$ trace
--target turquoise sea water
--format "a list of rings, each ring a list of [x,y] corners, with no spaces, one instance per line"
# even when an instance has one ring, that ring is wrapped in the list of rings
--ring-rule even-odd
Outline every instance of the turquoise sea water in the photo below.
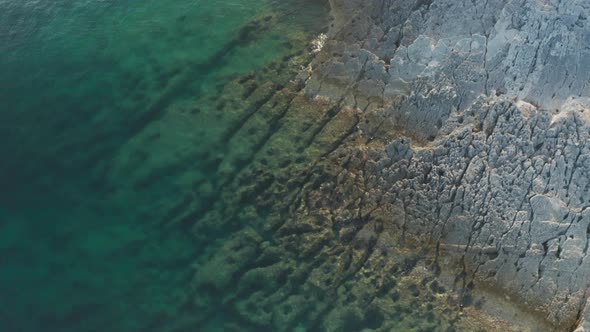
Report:
[[[218,167],[225,151],[225,136],[241,115],[231,113],[231,107],[222,107],[225,84],[240,75],[260,70],[305,48],[309,40],[327,26],[327,7],[319,1],[273,0],[72,1],[0,0],[0,261],[0,331],[154,331],[217,330],[225,319],[222,312],[205,327],[195,323],[193,302],[196,295],[191,286],[195,259],[210,249],[198,240],[179,219],[185,209],[203,214],[219,195],[218,190],[232,171],[221,172]],[[215,242],[223,233],[199,234]]]

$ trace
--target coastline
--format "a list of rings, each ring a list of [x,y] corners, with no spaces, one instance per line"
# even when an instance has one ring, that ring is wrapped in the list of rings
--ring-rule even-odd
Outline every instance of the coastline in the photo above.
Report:
[[[3,118],[5,162],[2,166],[1,252],[7,264],[0,274],[7,300],[0,309],[0,317],[10,330],[35,331],[43,328],[64,331],[286,331],[382,332],[397,331],[584,331],[588,314],[590,219],[590,93],[583,88],[589,85],[590,46],[586,20],[590,7],[576,2],[517,0],[462,1],[450,0],[323,0],[250,2],[241,0],[206,4],[145,2],[139,7],[78,1],[74,7],[48,4],[30,8],[18,2],[8,16],[15,27],[6,75],[14,78],[7,86],[15,89]],[[46,39],[25,37],[48,22]],[[79,33],[89,26],[92,37]]]

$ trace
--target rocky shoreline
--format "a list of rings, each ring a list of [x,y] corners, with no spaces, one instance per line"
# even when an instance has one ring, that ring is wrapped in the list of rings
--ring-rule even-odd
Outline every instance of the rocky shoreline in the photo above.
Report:
[[[311,64],[312,74],[306,80],[304,92],[309,98],[332,103],[337,111],[351,109],[363,120],[356,125],[355,134],[362,143],[353,147],[345,165],[355,164],[363,179],[362,193],[357,195],[360,219],[369,220],[379,214],[384,223],[401,231],[402,237],[429,243],[438,262],[451,256],[456,264],[457,282],[466,285],[474,283],[493,287],[534,311],[546,316],[556,329],[588,329],[587,289],[590,285],[590,269],[587,252],[590,236],[590,216],[587,197],[590,187],[590,149],[587,143],[590,137],[590,92],[587,88],[590,74],[586,69],[590,56],[590,37],[587,21],[590,5],[579,1],[447,1],[443,0],[394,1],[330,0],[335,21],[323,50]],[[355,236],[382,242],[379,232],[363,230]]]
[[[3,119],[6,139],[1,142],[5,156],[0,176],[5,204],[21,203],[5,217],[18,222],[3,224],[5,258],[30,279],[10,273],[8,310],[0,314],[14,331],[29,319],[32,332],[42,327],[77,331],[118,330],[183,332],[188,331],[332,331],[336,332],[443,331],[589,331],[590,241],[590,99],[588,62],[590,58],[589,4],[581,0],[295,0],[266,2],[246,17],[237,6],[233,18],[208,46],[200,41],[222,25],[214,20],[226,11],[216,3],[209,4],[209,12],[191,2],[189,14],[169,4],[151,4],[133,21],[143,27],[135,32],[123,5],[120,28],[141,39],[122,36],[98,60],[64,47],[64,74],[46,57],[31,57],[22,68],[52,69],[41,81],[25,76]],[[48,217],[42,208],[30,209],[35,198],[56,214]],[[81,80],[70,67],[88,73],[90,80]],[[97,40],[111,40],[112,33],[97,33]],[[162,18],[162,23],[142,29],[153,18]],[[98,45],[86,38],[88,55]],[[79,23],[95,22],[83,16]]]

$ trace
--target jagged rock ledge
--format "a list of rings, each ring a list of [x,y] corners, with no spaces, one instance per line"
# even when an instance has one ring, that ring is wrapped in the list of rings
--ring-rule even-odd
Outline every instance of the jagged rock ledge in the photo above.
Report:
[[[363,119],[357,126],[358,133],[367,139],[356,148],[363,161],[360,165],[364,180],[363,207],[389,216],[389,223],[402,231],[405,236],[429,241],[440,264],[443,257],[453,256],[464,284],[476,282],[494,286],[532,309],[545,315],[559,329],[590,330],[590,306],[586,305],[590,283],[590,264],[588,248],[590,243],[590,147],[587,143],[590,138],[590,71],[586,70],[590,62],[590,4],[584,1],[540,0],[489,0],[480,2],[460,0],[329,0],[335,17],[329,40],[311,65],[311,74],[306,80],[304,94],[314,99],[330,101],[339,108],[358,109]]]

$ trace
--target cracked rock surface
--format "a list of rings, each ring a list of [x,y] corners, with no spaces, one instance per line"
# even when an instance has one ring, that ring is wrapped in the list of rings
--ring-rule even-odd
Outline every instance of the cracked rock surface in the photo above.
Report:
[[[399,228],[405,236],[431,241],[436,258],[454,257],[464,283],[475,281],[495,286],[532,309],[546,315],[556,327],[582,330],[590,328],[590,311],[586,305],[590,283],[590,259],[588,253],[590,238],[590,147],[587,143],[590,137],[590,70],[590,30],[587,19],[590,14],[590,3],[583,1],[535,0],[483,1],[441,0],[398,1],[394,0],[331,0],[335,18],[330,39],[312,65],[313,74],[306,80],[304,91],[307,96],[359,110],[364,120],[357,125],[358,134],[366,140],[355,148],[363,153],[362,173],[364,180],[363,206],[374,206],[390,215],[389,223]]]

